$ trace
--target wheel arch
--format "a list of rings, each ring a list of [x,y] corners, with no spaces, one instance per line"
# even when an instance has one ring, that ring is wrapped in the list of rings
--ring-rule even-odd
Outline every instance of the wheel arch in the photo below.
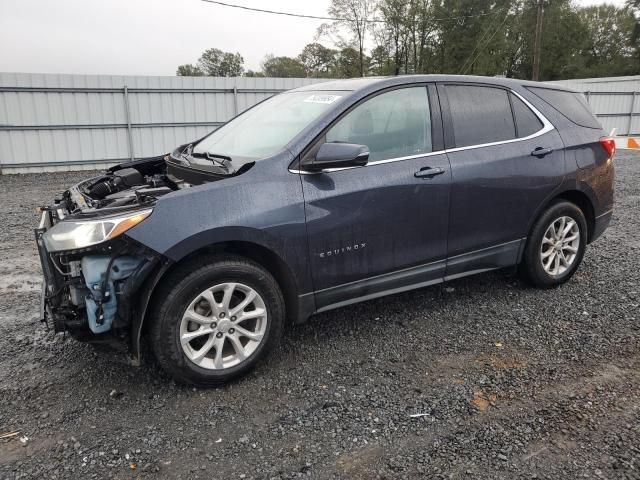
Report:
[[[595,211],[593,199],[585,192],[578,189],[574,188],[557,192],[553,195],[540,206],[530,221],[527,231],[527,236],[529,236],[531,231],[537,220],[549,207],[554,202],[558,200],[566,200],[576,205],[583,213],[585,217],[587,225],[587,243],[591,241],[595,228]]]
[[[587,243],[591,241],[595,227],[595,212],[593,204],[590,198],[583,192],[579,190],[570,190],[562,193],[555,197],[554,200],[561,199],[566,200],[576,205],[584,214],[587,225]]]
[[[285,321],[290,324],[299,323],[305,320],[307,316],[306,311],[310,307],[300,305],[299,296],[299,287],[293,272],[286,263],[277,253],[261,244],[243,240],[241,241],[225,241],[202,247],[188,254],[176,261],[168,261],[157,267],[141,288],[138,295],[138,303],[135,308],[131,328],[131,351],[134,364],[139,362],[141,337],[149,326],[148,318],[150,307],[156,300],[155,296],[162,282],[167,280],[176,269],[190,263],[196,264],[205,256],[225,253],[241,256],[255,262],[271,273],[281,289],[285,302]]]

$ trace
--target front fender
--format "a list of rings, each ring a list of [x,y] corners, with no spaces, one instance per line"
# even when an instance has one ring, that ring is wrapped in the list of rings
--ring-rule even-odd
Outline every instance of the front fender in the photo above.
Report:
[[[194,252],[216,244],[231,242],[245,242],[259,245],[266,248],[276,254],[284,261],[285,239],[276,237],[256,228],[244,227],[220,227],[199,232],[175,244],[165,252],[165,255],[172,260],[177,262]]]

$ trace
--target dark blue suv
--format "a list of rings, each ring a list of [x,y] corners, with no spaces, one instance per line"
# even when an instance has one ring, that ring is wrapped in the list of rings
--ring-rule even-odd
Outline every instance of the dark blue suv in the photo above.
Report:
[[[200,140],[178,147],[172,154],[122,164],[70,188],[51,206],[45,207],[36,236],[44,275],[43,320],[85,342],[125,342],[135,363],[139,361],[141,337],[147,338],[160,365],[179,382],[215,386],[245,373],[275,345],[286,324],[302,322],[315,313],[480,272],[515,266],[532,285],[551,288],[568,280],[578,268],[588,244],[600,236],[609,223],[613,209],[614,141],[607,137],[580,94],[554,86],[506,79],[454,76],[408,76],[335,81],[296,89],[261,102]]]

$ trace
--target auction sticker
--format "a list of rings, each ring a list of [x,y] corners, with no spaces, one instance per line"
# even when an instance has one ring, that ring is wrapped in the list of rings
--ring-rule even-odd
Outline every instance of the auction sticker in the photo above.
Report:
[[[342,97],[338,95],[315,94],[304,100],[304,102],[311,103],[331,104]]]

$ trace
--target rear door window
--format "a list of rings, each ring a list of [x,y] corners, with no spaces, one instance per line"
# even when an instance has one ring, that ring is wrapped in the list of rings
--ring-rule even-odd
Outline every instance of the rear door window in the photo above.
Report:
[[[431,124],[427,88],[421,86],[394,90],[377,95],[354,108],[333,126],[326,134],[326,142],[342,142],[366,145],[370,151],[369,160],[374,161],[416,155],[432,151]]]
[[[575,92],[537,87],[526,87],[533,93],[539,97],[564,116],[575,124],[588,128],[601,129],[602,127],[592,112],[586,100],[582,94]]]
[[[517,137],[521,138],[529,136],[537,132],[543,128],[543,124],[534,112],[519,98],[515,94],[510,94],[512,103],[516,126]]]
[[[460,147],[484,144],[514,139],[516,138],[516,130],[508,94],[505,89],[482,86],[468,85],[446,85],[445,90],[450,107],[456,148]]]

